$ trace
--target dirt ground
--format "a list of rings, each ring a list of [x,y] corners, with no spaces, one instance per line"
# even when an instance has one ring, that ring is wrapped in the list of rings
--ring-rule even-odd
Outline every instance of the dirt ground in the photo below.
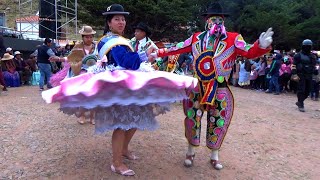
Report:
[[[234,117],[220,152],[220,159],[224,165],[224,169],[220,171],[214,170],[209,163],[209,156],[210,152],[205,146],[205,122],[203,118],[202,139],[201,146],[196,149],[195,165],[190,169],[183,166],[187,145],[184,135],[183,114],[181,104],[175,104],[169,113],[158,117],[160,128],[155,131],[138,131],[131,144],[131,150],[141,159],[125,163],[137,173],[132,179],[230,179],[273,179],[294,179],[298,180],[307,179],[318,179],[320,175],[320,147],[319,143],[320,123],[320,103],[307,99],[305,103],[306,113],[300,113],[295,104],[297,97],[293,94],[283,94],[277,96],[255,91],[236,88],[232,88],[235,98],[235,110]],[[89,124],[79,125],[75,117],[65,115],[57,110],[58,104],[45,104],[41,97],[37,87],[26,87],[10,88],[8,94],[0,96],[0,179],[100,179],[124,179],[125,177],[115,174],[110,170],[111,156],[111,131],[104,136],[94,134],[94,126]]]

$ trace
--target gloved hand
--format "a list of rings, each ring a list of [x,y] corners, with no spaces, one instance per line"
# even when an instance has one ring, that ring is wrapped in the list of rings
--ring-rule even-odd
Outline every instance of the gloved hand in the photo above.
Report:
[[[269,28],[266,32],[262,32],[259,38],[259,45],[260,47],[265,49],[270,46],[273,40],[272,37],[274,33],[272,30],[272,28]]]

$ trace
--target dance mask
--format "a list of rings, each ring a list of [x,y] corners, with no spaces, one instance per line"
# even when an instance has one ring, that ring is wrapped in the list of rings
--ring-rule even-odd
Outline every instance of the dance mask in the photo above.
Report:
[[[226,34],[226,30],[224,24],[224,18],[221,16],[212,16],[208,18],[206,22],[206,27],[208,31],[209,29],[210,36],[214,35],[217,36],[224,34]]]

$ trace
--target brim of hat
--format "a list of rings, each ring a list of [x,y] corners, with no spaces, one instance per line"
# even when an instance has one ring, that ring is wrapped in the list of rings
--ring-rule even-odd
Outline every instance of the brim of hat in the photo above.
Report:
[[[96,31],[92,31],[91,33],[86,33],[80,30],[79,33],[79,34],[84,35],[92,35],[96,34]]]
[[[131,13],[127,12],[106,12],[102,13],[102,15],[128,15]]]
[[[151,31],[145,31],[145,30],[141,28],[136,26],[137,27],[133,27],[133,30],[138,29],[139,29],[145,32],[148,36],[151,35]]]
[[[14,58],[14,56],[10,57],[12,58],[2,58],[1,61],[3,61],[10,60]]]
[[[201,16],[205,17],[209,15],[211,16],[218,15],[222,15],[226,17],[230,16],[231,15],[227,13],[203,13]]]

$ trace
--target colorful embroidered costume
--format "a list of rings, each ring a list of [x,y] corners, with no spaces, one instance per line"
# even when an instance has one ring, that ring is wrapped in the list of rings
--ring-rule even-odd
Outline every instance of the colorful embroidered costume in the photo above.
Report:
[[[201,120],[204,110],[208,110],[207,123],[207,146],[211,149],[219,149],[226,134],[231,121],[234,106],[233,97],[227,85],[226,81],[230,74],[236,58],[239,55],[249,58],[254,58],[262,55],[268,52],[271,49],[261,49],[256,41],[253,45],[246,44],[241,35],[237,33],[228,32],[219,38],[214,40],[214,47],[209,49],[207,44],[209,33],[208,31],[196,33],[184,42],[183,48],[162,49],[158,50],[158,56],[160,57],[177,54],[192,52],[194,58],[195,76],[199,81],[198,89],[193,91],[188,91],[189,100],[184,101],[184,109],[186,116],[185,123],[186,137],[190,144],[197,146],[200,144],[200,138]]]

